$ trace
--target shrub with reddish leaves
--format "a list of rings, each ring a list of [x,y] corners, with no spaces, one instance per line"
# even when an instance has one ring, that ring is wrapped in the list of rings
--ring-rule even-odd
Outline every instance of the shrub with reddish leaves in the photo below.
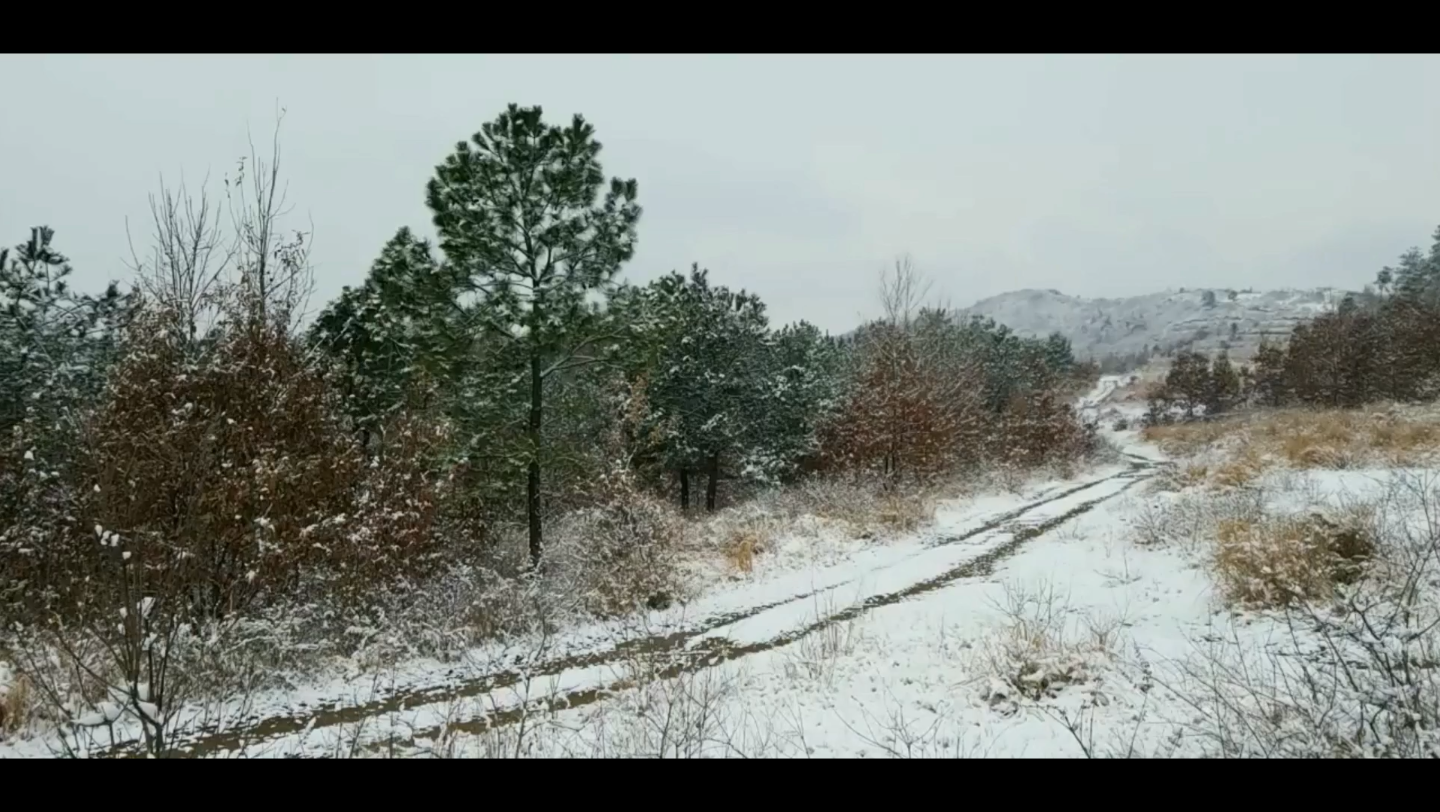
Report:
[[[225,326],[200,344],[168,328],[170,314],[153,307],[140,312],[128,332],[124,354],[112,371],[102,400],[81,423],[81,441],[66,481],[40,482],[30,493],[27,513],[39,538],[27,556],[7,555],[46,595],[49,608],[84,616],[88,593],[105,580],[111,563],[97,537],[123,540],[127,568],[143,575],[137,588],[169,604],[168,610],[197,620],[230,616],[285,595],[321,588],[332,597],[353,598],[433,569],[441,556],[433,522],[448,479],[428,465],[446,432],[417,414],[399,418],[381,455],[369,460],[352,437],[326,375],[278,323],[251,318],[237,305]]]

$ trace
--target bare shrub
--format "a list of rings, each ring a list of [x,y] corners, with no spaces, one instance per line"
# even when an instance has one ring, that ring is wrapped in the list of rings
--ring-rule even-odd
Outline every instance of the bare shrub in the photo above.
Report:
[[[1090,681],[1095,677],[1097,665],[1113,651],[1118,623],[1080,623],[1051,583],[1046,582],[1027,588],[1007,583],[1003,601],[995,607],[1005,616],[1001,626],[981,641],[978,651],[983,668],[991,676],[981,694],[988,703],[1004,712],[1013,712],[1019,699],[1036,701],[1057,695],[1064,687]]]
[[[1126,520],[1134,536],[1136,543],[1142,546],[1152,546],[1164,543],[1169,536],[1168,507],[1155,498],[1139,501],[1138,507],[1132,508]]]
[[[1226,522],[1241,524],[1258,522],[1266,515],[1267,491],[1260,488],[1244,488],[1217,492],[1203,490],[1177,494],[1162,494],[1157,498],[1142,499],[1132,505],[1127,521],[1137,543],[1143,545],[1174,545],[1188,552],[1211,552],[1217,527]]]
[[[585,612],[604,617],[621,615],[643,607],[663,608],[680,597],[681,586],[677,568],[677,553],[686,532],[684,521],[674,509],[639,489],[627,472],[621,471],[608,476],[609,496],[596,507],[571,514],[558,521],[550,551],[546,555],[546,576],[562,595],[572,595]]]
[[[786,671],[790,676],[814,681],[826,687],[833,687],[837,678],[839,664],[843,658],[853,655],[861,640],[861,632],[853,619],[834,620],[843,609],[837,603],[836,590],[828,590],[815,596],[810,622],[819,626],[784,649]]]

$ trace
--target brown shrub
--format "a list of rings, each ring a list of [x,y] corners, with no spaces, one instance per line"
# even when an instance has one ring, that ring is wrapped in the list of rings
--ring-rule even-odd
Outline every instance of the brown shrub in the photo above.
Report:
[[[824,429],[821,446],[826,467],[834,471],[856,471],[876,474],[893,483],[903,480],[923,481],[944,472],[954,464],[966,420],[954,409],[956,381],[946,379],[923,363],[915,339],[902,327],[884,323],[871,326],[862,354],[860,371],[851,388],[847,403]]]
[[[396,442],[370,461],[349,434],[329,381],[281,326],[251,318],[236,306],[227,325],[203,343],[193,343],[166,328],[174,319],[152,306],[140,312],[127,332],[124,354],[112,371],[101,403],[83,421],[73,469],[32,502],[37,531],[45,540],[24,556],[5,556],[32,589],[31,609],[88,616],[132,603],[134,590],[162,604],[161,611],[199,620],[241,613],[260,602],[305,588],[320,589],[329,597],[357,596],[423,571],[435,562],[437,538],[430,528],[445,479],[428,475],[428,455],[444,437],[443,431],[410,418],[395,427]]]
[[[1227,599],[1237,604],[1266,607],[1288,605],[1294,602],[1329,598],[1337,584],[1352,583],[1360,577],[1364,565],[1375,553],[1375,541],[1364,511],[1355,510],[1335,522],[1318,514],[1301,517],[1265,517],[1258,520],[1224,519],[1216,525],[1216,545],[1213,559],[1220,586]]]
[[[26,713],[31,703],[31,699],[28,679],[22,674],[14,676],[8,683],[0,681],[0,738],[14,733],[22,728],[26,720]],[[5,676],[5,671],[0,668],[0,677]]]
[[[1023,468],[1035,468],[1050,462],[1079,459],[1094,451],[1098,442],[1094,430],[1082,424],[1072,407],[1052,389],[1044,389],[1013,398],[999,418],[999,431],[992,435],[997,443],[991,456]]]
[[[747,574],[753,570],[755,556],[764,551],[763,538],[757,530],[750,528],[748,529],[738,529],[731,534],[722,547],[722,552],[726,558],[737,571]]]

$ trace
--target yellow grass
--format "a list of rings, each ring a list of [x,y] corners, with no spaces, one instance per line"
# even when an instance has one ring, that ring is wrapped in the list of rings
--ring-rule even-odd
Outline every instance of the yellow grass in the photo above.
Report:
[[[1268,410],[1211,421],[1178,424],[1145,428],[1144,436],[1172,455],[1183,457],[1214,449],[1228,450],[1231,463],[1212,472],[1222,480],[1235,484],[1251,480],[1267,466],[1283,462],[1297,469],[1321,468],[1344,469],[1368,464],[1388,466],[1418,466],[1433,462],[1440,447],[1440,415],[1430,410],[1394,407],[1377,407],[1358,410]]]
[[[748,573],[753,570],[755,556],[762,551],[762,542],[760,534],[756,528],[745,528],[736,531],[730,536],[722,547],[722,551],[727,561],[739,572]]]
[[[16,732],[22,726],[29,701],[29,684],[25,676],[21,675],[16,677],[4,692],[0,694],[0,737]]]
[[[738,573],[752,573],[762,555],[774,548],[776,539],[789,533],[810,534],[825,526],[851,538],[883,538],[915,531],[931,520],[942,495],[954,496],[961,488],[956,482],[925,487],[912,485],[888,491],[873,483],[830,481],[809,483],[773,494],[765,504],[753,504],[692,520],[698,525],[694,537],[708,539],[707,550],[716,551],[730,569]]]
[[[1282,606],[1297,601],[1322,599],[1330,596],[1336,584],[1352,582],[1359,577],[1362,565],[1374,553],[1374,541],[1369,530],[1366,511],[1358,508],[1335,522],[1315,515],[1300,517],[1225,518],[1216,523],[1213,563],[1222,592],[1231,603],[1252,606]]]

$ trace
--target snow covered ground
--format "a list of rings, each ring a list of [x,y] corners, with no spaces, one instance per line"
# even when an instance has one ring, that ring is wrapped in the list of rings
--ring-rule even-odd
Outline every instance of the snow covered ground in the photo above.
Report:
[[[595,624],[545,640],[471,652],[462,663],[414,662],[385,674],[360,674],[211,713],[230,720],[178,739],[177,745],[199,756],[261,756],[999,756],[1169,755],[1211,752],[1176,668],[1209,642],[1229,639],[1262,651],[1285,632],[1272,617],[1224,611],[1200,555],[1177,546],[1140,546],[1132,526],[1144,506],[1185,497],[1146,489],[1163,468],[1162,456],[1133,432],[1106,431],[1125,459],[1072,481],[1034,483],[1021,491],[943,503],[931,528],[905,538],[880,540],[792,539],[761,557],[748,577],[719,583],[690,604],[626,622]],[[1382,486],[1387,471],[1318,474],[1308,497],[1337,499]],[[0,757],[49,755],[57,743],[35,737],[0,744]],[[1119,384],[1108,376],[1081,404],[1093,413]]]

